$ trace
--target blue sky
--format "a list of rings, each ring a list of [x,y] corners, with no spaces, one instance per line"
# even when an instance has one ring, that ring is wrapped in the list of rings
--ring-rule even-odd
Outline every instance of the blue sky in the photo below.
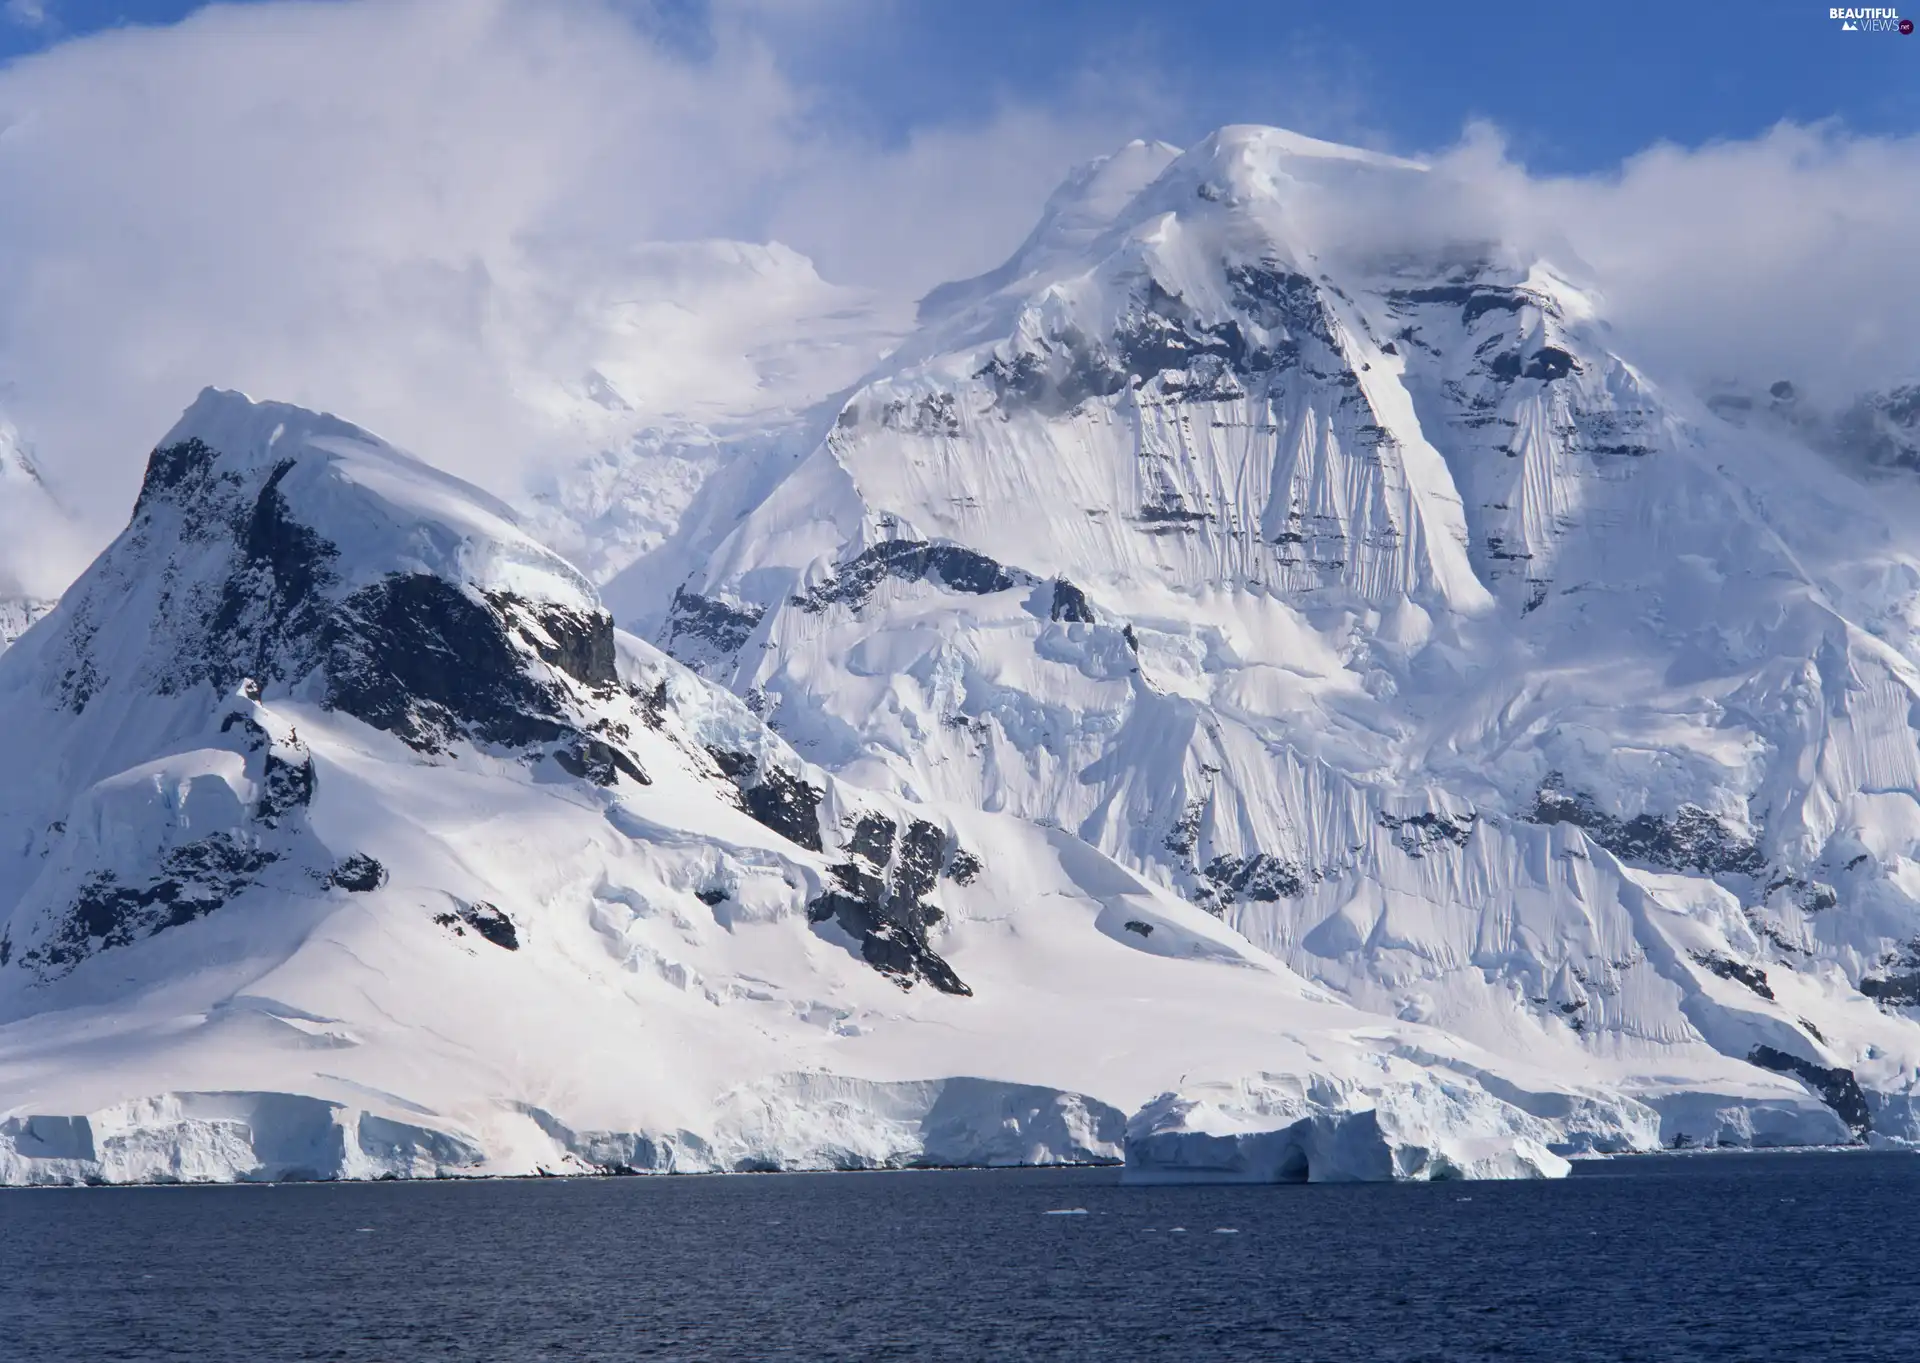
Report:
[[[1152,89],[1150,133],[1183,143],[1226,121],[1268,122],[1398,150],[1428,150],[1452,142],[1469,119],[1491,120],[1506,132],[1512,156],[1538,172],[1565,173],[1605,169],[1657,140],[1691,145],[1756,135],[1777,122],[1836,120],[1860,134],[1907,133],[1920,126],[1920,39],[1843,33],[1822,5],[1792,0],[1680,4],[1617,0],[1595,5],[1398,2],[1300,4],[1265,0],[966,0],[895,0],[881,4],[776,5],[758,23],[793,78],[848,124],[895,141],[927,127],[982,118],[1007,97],[1097,99],[1103,84]],[[14,57],[107,27],[172,23],[202,7],[193,0],[0,0],[14,19],[0,23],[0,58]],[[709,10],[700,0],[622,0],[634,22],[690,61],[707,55]]]

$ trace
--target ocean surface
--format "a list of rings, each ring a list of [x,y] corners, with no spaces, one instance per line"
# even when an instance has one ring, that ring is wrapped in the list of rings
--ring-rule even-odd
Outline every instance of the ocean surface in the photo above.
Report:
[[[1415,1185],[1121,1188],[1116,1170],[929,1172],[400,1184],[0,1191],[0,1356],[25,1363],[59,1360],[578,1360],[680,1359],[1473,1360],[1758,1360],[1793,1363],[1920,1359],[1920,1155],[1866,1152],[1655,1157],[1580,1164],[1566,1182]]]

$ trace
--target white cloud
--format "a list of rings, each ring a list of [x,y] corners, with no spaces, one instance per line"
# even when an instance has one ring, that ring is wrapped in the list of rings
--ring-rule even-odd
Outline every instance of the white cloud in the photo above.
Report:
[[[48,24],[50,17],[48,7],[43,0],[6,0],[4,7],[0,7],[0,15],[17,25],[30,28],[39,28]]]
[[[1497,128],[1470,126],[1456,145],[1425,157],[1430,173],[1354,182],[1345,198],[1299,206],[1326,217],[1312,225],[1313,239],[1361,256],[1448,244],[1458,260],[1489,252],[1517,262],[1543,259],[1598,295],[1618,351],[1661,377],[1700,384],[1731,380],[1761,386],[1783,377],[1826,401],[1840,404],[1864,390],[1920,380],[1920,256],[1909,244],[1920,221],[1920,140],[1855,137],[1836,127],[1778,126],[1760,137],[1693,148],[1653,146],[1604,175],[1535,176],[1513,160]]]
[[[1612,175],[1535,179],[1504,158],[1498,137],[1481,129],[1438,163],[1485,206],[1510,235],[1551,256],[1563,255],[1598,286],[1624,349],[1659,370],[1701,381],[1732,379],[1762,384],[1784,376],[1836,403],[1868,388],[1920,380],[1920,256],[1912,245],[1920,218],[1920,137],[1889,139],[1850,136],[1838,127],[1779,126],[1757,139],[1687,149],[1663,144],[1635,156]]]
[[[886,150],[844,133],[829,136],[753,30],[751,6],[721,7],[711,52],[692,61],[660,51],[615,0],[361,0],[210,8],[171,28],[102,32],[0,70],[0,402],[36,440],[51,479],[104,526],[125,514],[143,452],[204,382],[330,407],[465,473],[504,489],[555,434],[547,407],[526,392],[529,362],[580,349],[565,333],[600,324],[574,315],[571,291],[597,261],[626,270],[634,242],[778,233],[853,280],[905,295],[1006,251],[1065,164],[1110,140],[1105,130],[1030,111]]]
[[[741,360],[744,337],[777,330],[786,298],[815,310],[847,301],[792,271],[764,290],[738,272],[713,287],[731,310],[724,324],[661,325],[657,367],[629,321],[700,310],[706,286],[671,255],[632,246],[718,235],[783,241],[817,260],[825,277],[902,302],[938,281],[989,268],[1025,234],[1044,196],[1071,162],[1181,120],[1169,92],[1114,82],[1111,68],[976,119],[875,143],[794,83],[769,43],[803,25],[766,22],[765,0],[719,0],[710,42],[654,44],[630,0],[279,0],[204,10],[174,27],[106,31],[0,67],[0,402],[35,441],[51,482],[104,529],[124,517],[145,449],[205,382],[335,409],[503,492],[559,442],[589,438],[554,407],[553,392],[626,326],[620,385],[636,401],[703,410],[767,372]],[[1532,177],[1483,129],[1434,159],[1442,171],[1421,201],[1357,213],[1355,236],[1401,220],[1538,244],[1598,284],[1628,348],[1670,373],[1786,377],[1834,391],[1920,375],[1910,314],[1920,295],[1920,259],[1903,240],[1920,219],[1920,144],[1785,127],[1752,142],[1646,152],[1607,177]],[[814,0],[823,28],[859,21],[859,0]],[[610,301],[629,306],[614,323],[588,309]]]

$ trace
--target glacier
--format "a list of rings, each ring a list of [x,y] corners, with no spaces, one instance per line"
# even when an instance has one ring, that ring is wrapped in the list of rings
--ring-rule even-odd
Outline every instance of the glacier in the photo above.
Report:
[[[1429,168],[1272,129],[1226,128],[1187,151],[1142,141],[1072,174],[1003,267],[935,290],[892,355],[814,409],[760,413],[687,455],[665,434],[607,453],[519,512],[338,418],[209,389],[155,449],[128,529],[0,660],[0,717],[14,758],[0,777],[0,1183],[398,1177],[1108,1162],[1138,1182],[1556,1177],[1574,1156],[1666,1148],[1920,1142],[1920,742],[1920,489],[1903,454],[1914,408],[1900,391],[1818,420],[1783,399],[1693,393],[1640,369],[1578,267],[1495,242],[1347,233],[1342,206],[1392,201]]]

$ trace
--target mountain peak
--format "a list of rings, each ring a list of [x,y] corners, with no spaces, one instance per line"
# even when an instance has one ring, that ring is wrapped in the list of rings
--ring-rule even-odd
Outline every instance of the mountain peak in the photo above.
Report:
[[[1033,231],[1003,264],[985,274],[937,286],[920,301],[919,320],[928,324],[1050,269],[1069,267],[1111,229],[1145,223],[1164,213],[1191,214],[1196,200],[1242,207],[1283,201],[1302,183],[1332,181],[1358,173],[1425,171],[1419,162],[1260,125],[1230,125],[1214,131],[1186,152],[1163,142],[1135,139],[1112,153],[1075,166],[1049,198]]]
[[[1312,137],[1275,126],[1247,124],[1225,125],[1203,139],[1188,155],[1192,157],[1220,161],[1230,158],[1257,160],[1317,160],[1349,162],[1386,169],[1423,170],[1427,167],[1422,162]]]
[[[1179,149],[1165,143],[1135,139],[1113,153],[1077,165],[1050,196],[1034,229],[1006,262],[983,275],[940,285],[923,297],[918,316],[923,323],[991,294],[1058,261],[1078,253],[1105,232],[1134,199],[1182,154]]]
[[[639,768],[581,730],[584,698],[617,692],[611,619],[578,571],[530,538],[501,503],[334,416],[208,388],[153,451],[128,527],[73,586],[45,624],[6,656],[0,690],[37,692],[69,716],[126,709],[211,686],[216,693],[304,699],[353,716],[426,754],[467,739],[583,768],[590,753],[608,773]]]
[[[338,417],[285,403],[255,400],[243,393],[208,387],[198,397],[151,453],[135,513],[135,522],[167,505],[195,520],[239,513],[243,500],[257,527],[264,508],[285,507],[300,525],[334,546],[341,589],[348,591],[394,572],[424,573],[485,591],[500,591],[581,611],[598,610],[597,594],[581,574],[526,533],[508,505]]]

